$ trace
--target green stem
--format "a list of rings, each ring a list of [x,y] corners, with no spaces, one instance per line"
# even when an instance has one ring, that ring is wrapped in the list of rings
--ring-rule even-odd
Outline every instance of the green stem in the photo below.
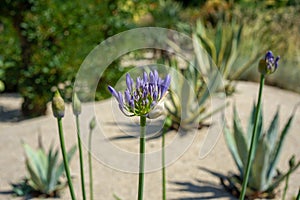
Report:
[[[140,152],[139,157],[139,175],[138,192],[138,200],[142,200],[143,198],[144,179],[144,174],[145,150],[145,143],[146,125],[146,116],[140,116]]]
[[[91,155],[92,143],[91,144],[92,138],[92,131],[91,129],[89,133],[88,144],[88,155],[89,171],[89,175],[90,185],[89,183],[90,191],[90,200],[93,200],[94,199],[93,194],[93,179],[92,164],[92,159]]]
[[[162,133],[162,199],[165,200],[166,200],[166,178],[165,161],[165,134],[167,130],[166,126],[165,128],[164,126]]]
[[[285,187],[283,193],[282,200],[285,200],[288,187],[288,185],[290,173],[288,171],[288,174],[286,178]]]
[[[57,118],[59,132],[60,142],[62,153],[64,165],[65,170],[68,182],[70,192],[72,200],[76,200],[75,195],[71,178],[70,173],[69,167],[67,159],[67,155],[65,145],[63,133],[62,124],[61,118]]]
[[[296,200],[300,200],[300,189],[299,187],[297,198],[296,196]]]
[[[255,116],[254,126],[251,140],[250,149],[248,155],[248,157],[246,169],[243,180],[242,189],[239,199],[240,200],[244,200],[246,191],[252,163],[255,151],[255,148],[258,135],[257,134],[257,130],[259,117],[261,109],[261,104],[262,94],[264,83],[265,77],[262,73],[260,80],[260,86],[258,95],[258,99]]]
[[[83,158],[82,150],[82,146],[80,136],[80,135],[79,118],[77,114],[76,116],[76,120],[77,136],[79,152],[80,166],[81,179],[82,195],[83,200],[86,200],[85,186],[84,175]]]

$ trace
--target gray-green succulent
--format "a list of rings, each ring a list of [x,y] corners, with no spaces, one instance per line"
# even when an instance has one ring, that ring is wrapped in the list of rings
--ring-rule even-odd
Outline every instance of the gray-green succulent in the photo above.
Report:
[[[52,145],[47,153],[44,148],[40,142],[39,148],[36,150],[32,149],[28,144],[25,143],[23,144],[26,156],[26,167],[29,174],[27,184],[31,187],[33,191],[49,196],[55,196],[59,190],[66,186],[66,182],[61,180],[62,176],[64,172],[64,165],[62,161],[60,163],[58,160],[59,157],[58,150],[54,150]],[[68,153],[67,157],[69,161],[70,161],[74,154],[77,146],[73,146]]]
[[[300,166],[300,161],[283,174],[278,172],[277,166],[286,136],[287,136],[293,120],[296,109],[296,107],[286,123],[282,131],[279,131],[279,108],[277,111],[269,127],[265,132],[263,129],[263,115],[260,111],[258,126],[258,135],[255,148],[255,153],[249,179],[248,188],[246,194],[248,198],[255,197],[270,197],[274,196],[274,191],[281,181],[285,180],[286,176],[296,170]],[[239,172],[239,175],[231,177],[228,180],[239,190],[242,182],[244,173],[247,163],[248,154],[250,146],[250,142],[253,130],[256,106],[254,104],[253,107],[252,112],[249,120],[247,132],[245,133],[242,127],[236,108],[234,106],[233,130],[230,130],[227,125],[224,129],[225,139]]]
[[[193,36],[194,43],[197,43],[203,47],[208,53],[211,57],[226,82],[224,86],[227,94],[231,94],[235,91],[235,87],[232,81],[237,79],[247,70],[255,63],[262,53],[266,51],[266,49],[262,49],[259,51],[253,51],[256,52],[252,54],[246,62],[241,63],[237,69],[234,69],[234,66],[237,61],[241,51],[243,25],[239,25],[233,22],[229,24],[220,22],[217,25],[216,29],[206,27],[198,20],[194,31]]]
[[[172,128],[176,129],[181,128],[184,130],[189,130],[193,128],[197,128],[202,125],[205,120],[221,110],[226,106],[222,105],[214,110],[209,110],[209,106],[208,103],[215,91],[217,87],[220,83],[220,80],[217,73],[207,73],[204,75],[200,68],[200,64],[198,62],[196,58],[194,62],[190,63],[186,68],[182,69],[179,68],[176,63],[171,66],[176,70],[171,70],[170,73],[172,80],[170,88],[170,92],[168,96],[168,101],[164,104],[168,112],[168,115],[172,121]]]

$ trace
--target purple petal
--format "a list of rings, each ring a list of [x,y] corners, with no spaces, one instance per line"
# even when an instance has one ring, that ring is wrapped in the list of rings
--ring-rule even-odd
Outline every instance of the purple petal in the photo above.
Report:
[[[119,97],[118,94],[114,88],[110,86],[108,86],[108,88],[111,94],[118,100]]]
[[[164,82],[165,87],[169,88],[171,81],[171,76],[168,74],[165,79]]]
[[[154,76],[152,72],[152,70],[149,74],[149,79],[150,79],[149,83],[152,84],[154,84],[155,83]]]
[[[126,81],[127,87],[131,93],[132,89],[133,82],[132,78],[131,78],[129,73],[127,73],[126,76]]]
[[[265,60],[275,59],[274,58],[272,51],[268,51],[265,56]]]
[[[154,82],[157,83],[158,83],[159,79],[159,76],[157,70],[154,70],[153,74],[154,72]]]
[[[148,87],[149,94],[152,96],[153,94],[153,86],[149,84]]]
[[[144,89],[143,88],[143,93],[142,98],[146,98],[148,95],[148,90]]]
[[[144,70],[143,75],[143,79],[144,83],[147,83],[148,81],[148,75]]]
[[[125,102],[128,103],[129,103],[129,102],[131,98],[129,90],[130,89],[126,89],[124,93],[125,95]]]
[[[169,74],[168,74],[165,79],[161,85],[161,92],[160,90],[161,94],[161,99],[163,96],[169,88],[171,80],[171,78]]]
[[[129,103],[128,103],[132,110],[134,110],[135,106],[134,104],[134,100],[130,100]]]
[[[153,96],[153,100],[156,101],[157,101],[158,97],[158,91],[154,91]]]
[[[123,96],[121,92],[118,93],[118,98],[119,106],[123,108],[122,109],[124,108]]]
[[[140,77],[137,77],[136,82],[136,89],[139,90],[142,85],[142,82]]]

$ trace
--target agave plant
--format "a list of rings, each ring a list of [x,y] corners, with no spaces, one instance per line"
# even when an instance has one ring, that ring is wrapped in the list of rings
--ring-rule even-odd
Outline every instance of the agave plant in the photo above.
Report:
[[[170,88],[170,92],[168,96],[168,100],[165,104],[168,114],[172,121],[172,125],[171,128],[175,129],[182,128],[183,130],[187,130],[204,125],[203,122],[214,114],[223,109],[225,105],[223,105],[212,111],[208,110],[208,102],[211,96],[219,84],[220,83],[217,76],[215,74],[211,74],[206,76],[205,77],[199,68],[199,64],[196,59],[194,62],[190,63],[187,67],[183,69],[179,69],[176,62],[170,65],[176,70],[171,70],[170,74],[172,77],[172,82]],[[207,81],[208,77],[212,77],[209,83]]]
[[[64,165],[62,161],[58,163],[58,150],[54,150],[53,145],[51,145],[47,154],[45,150],[40,141],[39,143],[39,147],[36,151],[29,146],[29,145],[25,143],[23,144],[26,156],[26,167],[28,171],[29,175],[28,179],[25,183],[31,188],[32,192],[34,192],[48,196],[56,196],[58,191],[62,189],[62,188],[66,186],[66,182],[61,180],[62,176],[64,172]],[[68,153],[68,160],[70,161],[74,154],[77,146],[73,146]]]
[[[230,24],[219,22],[215,30],[211,28],[207,28],[200,22],[202,21],[197,21],[196,27],[193,36],[194,47],[195,44],[204,48],[209,54],[221,73],[223,77],[223,79],[227,81],[224,88],[227,94],[231,94],[235,91],[235,87],[232,81],[237,79],[247,70],[255,63],[262,53],[266,51],[266,49],[262,49],[259,51],[255,51],[247,61],[241,64],[238,69],[233,69],[235,63],[240,55],[239,53],[240,51],[242,40],[243,25],[237,25],[233,22]],[[198,61],[202,57],[197,57]]]
[[[255,155],[250,173],[248,188],[245,195],[250,199],[263,197],[266,198],[271,198],[275,196],[275,190],[278,186],[280,182],[284,181],[286,177],[297,169],[300,165],[300,161],[283,174],[278,171],[277,166],[285,139],[292,123],[296,109],[295,107],[293,114],[289,118],[279,135],[279,108],[277,111],[269,127],[266,131],[263,131],[263,114],[260,112],[258,124],[258,135],[255,150]],[[224,186],[229,187],[231,190],[235,190],[235,193],[239,193],[240,191],[244,173],[247,163],[248,153],[250,146],[251,135],[253,130],[256,106],[254,104],[248,125],[247,134],[244,133],[236,108],[234,106],[233,128],[232,132],[227,126],[224,129],[225,139],[240,174],[228,178],[229,184]],[[222,179],[223,184],[226,183]]]

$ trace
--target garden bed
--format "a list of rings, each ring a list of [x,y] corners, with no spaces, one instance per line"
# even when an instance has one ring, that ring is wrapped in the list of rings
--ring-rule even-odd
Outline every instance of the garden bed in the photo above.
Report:
[[[227,176],[229,172],[238,173],[221,133],[214,147],[205,158],[200,159],[199,155],[202,143],[206,137],[209,128],[205,127],[197,132],[192,144],[183,155],[167,168],[167,199],[176,199],[180,200],[197,199],[235,199],[221,186],[219,178],[216,174]],[[20,141],[24,141],[33,147],[37,147],[38,135],[41,135],[46,148],[53,142],[58,146],[59,141],[56,124],[56,120],[52,115],[51,110],[46,116],[17,122],[20,104],[20,97],[13,95],[0,95],[0,101],[1,111],[0,118],[0,199],[17,199],[12,196],[10,183],[19,183],[26,175],[24,151]],[[138,176],[130,173],[120,172],[94,160],[94,199],[113,199],[113,193],[123,200],[131,200],[136,198]],[[300,95],[295,93],[267,86],[264,91],[263,104],[263,111],[268,125],[275,113],[280,104],[280,127],[282,127],[296,104],[300,102]],[[232,104],[236,103],[243,125],[246,126],[253,101],[257,98],[258,84],[250,82],[239,82],[237,86],[237,92],[231,97],[227,99],[230,103],[225,112],[226,119],[231,125],[232,117]],[[300,111],[295,114],[295,119],[285,143],[278,168],[284,171],[288,170],[288,161],[293,153],[297,161],[300,157],[300,151],[299,147],[300,141],[299,133],[300,127]],[[114,117],[110,114],[112,108],[111,99],[95,103],[96,118],[106,125],[102,128],[109,131],[109,138],[116,138],[124,135],[114,123]],[[161,199],[161,171],[147,173],[145,179],[145,199],[154,200]],[[67,149],[76,143],[76,131],[71,106],[68,105],[63,119]],[[111,140],[113,144],[130,151],[138,151],[138,139],[126,138]],[[71,173],[74,177],[75,190],[79,199],[81,194],[78,155],[71,161]],[[300,184],[300,170],[298,169],[290,178],[287,200],[296,195]],[[160,147],[161,139],[157,138],[147,142],[146,151],[154,151]],[[70,199],[68,190],[64,189],[61,194],[61,199]],[[166,135],[166,141],[172,141],[176,133],[172,132]],[[87,154],[85,150],[84,154],[85,164],[85,173],[88,174],[87,161]],[[83,108],[89,106],[91,104],[83,104]],[[283,191],[283,184],[279,189]],[[88,185],[88,179],[85,184]]]

